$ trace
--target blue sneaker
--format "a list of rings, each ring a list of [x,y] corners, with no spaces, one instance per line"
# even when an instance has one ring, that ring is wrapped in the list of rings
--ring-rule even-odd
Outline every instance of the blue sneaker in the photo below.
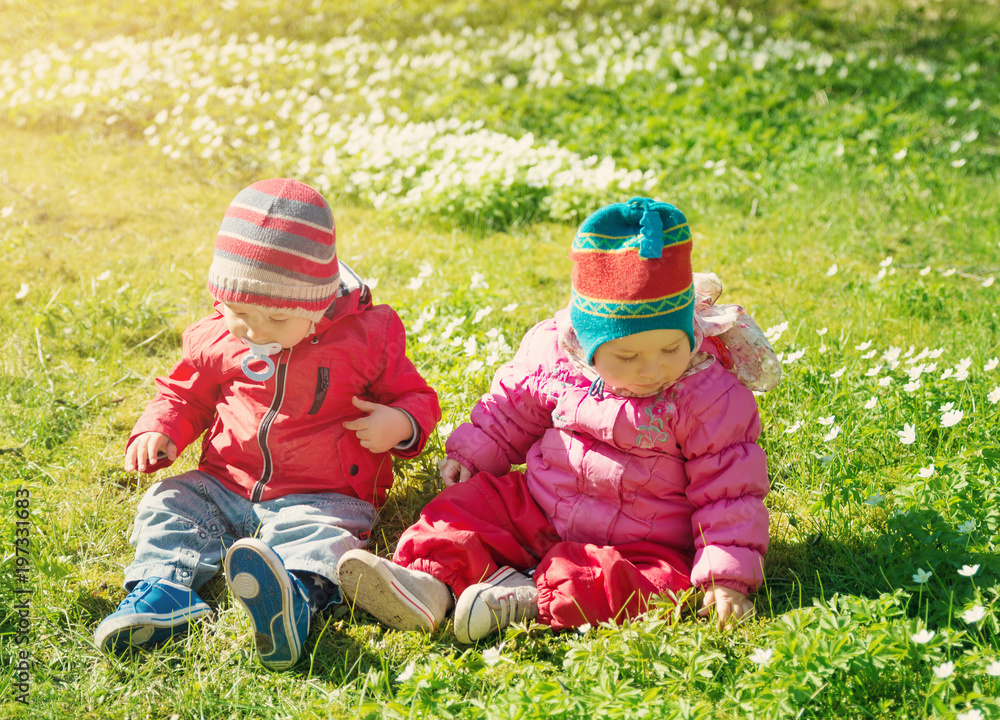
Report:
[[[187,630],[190,622],[212,613],[211,609],[191,588],[160,578],[152,577],[140,581],[118,606],[116,612],[108,616],[100,623],[95,632],[95,644],[105,652],[122,652],[130,646],[145,647],[153,646]]]
[[[286,670],[295,665],[301,654],[303,645],[309,631],[311,612],[306,591],[299,580],[287,572],[280,558],[269,546],[257,539],[245,538],[234,543],[225,556],[225,580],[233,595],[249,614],[254,627],[257,652],[262,665],[273,670]]]

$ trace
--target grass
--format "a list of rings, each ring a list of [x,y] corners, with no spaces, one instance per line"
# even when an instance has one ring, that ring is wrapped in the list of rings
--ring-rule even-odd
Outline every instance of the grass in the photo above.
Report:
[[[634,17],[613,3],[486,4],[361,2],[347,11],[314,3],[259,3],[236,12],[205,3],[62,3],[50,10],[17,0],[0,5],[0,328],[0,478],[5,505],[1,700],[6,716],[43,718],[674,717],[1000,717],[1000,564],[997,558],[1000,389],[997,263],[997,12],[994,3],[746,3],[753,20],[707,3],[680,10],[651,3]],[[124,439],[152,391],[152,380],[176,361],[182,329],[211,308],[204,282],[217,225],[231,197],[250,181],[281,172],[327,186],[337,217],[339,255],[376,284],[376,299],[396,306],[410,330],[410,354],[441,396],[445,418],[423,458],[400,464],[375,548],[384,553],[440,485],[435,473],[447,428],[460,422],[526,330],[566,302],[575,218],[605,201],[650,192],[685,209],[695,230],[695,266],[717,272],[728,287],[722,299],[746,304],[786,362],[782,385],[759,399],[771,474],[772,543],[755,620],[727,634],[661,609],[634,623],[559,635],[523,626],[468,650],[444,631],[432,636],[387,631],[342,607],[319,618],[304,661],[290,673],[269,674],[256,663],[246,620],[217,578],[205,592],[218,617],[158,651],[114,660],[92,646],[93,628],[122,598],[121,569],[132,558],[126,535],[139,497],[152,480],[119,470]],[[598,53],[606,24],[645,49],[634,55],[625,42],[611,60],[663,51],[657,64],[591,83],[600,55],[573,63],[570,39]],[[547,142],[557,143],[562,159],[611,158],[619,183],[632,168],[651,173],[626,189],[596,183],[592,165],[576,167],[570,185],[533,172],[552,159]],[[117,34],[161,44],[138,94],[104,82],[142,64],[123,41],[101,45]],[[30,491],[30,575],[16,575],[17,490]],[[443,157],[472,174],[475,141],[485,157],[497,146],[504,167],[449,185]],[[729,32],[769,54],[759,71],[752,51],[712,55]],[[301,107],[318,98],[309,118],[281,112],[281,88],[302,88]],[[390,132],[421,128],[439,149],[422,155]],[[475,124],[496,135],[420,126],[437,116]],[[29,664],[31,707],[17,703],[18,662]],[[708,44],[696,53],[665,33],[681,25]],[[16,604],[30,588],[30,634],[24,643]],[[60,56],[88,80],[70,92]],[[227,105],[227,88],[251,88],[257,93]],[[207,62],[228,44],[241,62]],[[521,139],[535,133],[514,159],[504,138]],[[302,83],[320,76],[336,98]],[[519,39],[501,53],[491,36]],[[365,113],[364,131],[341,120]],[[387,161],[370,153],[382,146],[398,154]],[[300,42],[277,49],[268,34]],[[688,70],[677,69],[672,50],[681,49]],[[421,203],[404,200],[422,182]],[[175,469],[196,463],[189,449]]]

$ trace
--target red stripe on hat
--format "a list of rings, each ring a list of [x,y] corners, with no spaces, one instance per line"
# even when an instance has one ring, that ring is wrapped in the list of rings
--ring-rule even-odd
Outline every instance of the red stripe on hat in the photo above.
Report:
[[[327,280],[338,271],[339,266],[335,256],[326,262],[320,262],[294,254],[285,252],[274,246],[261,246],[241,240],[233,236],[220,233],[217,237],[215,246],[216,250],[220,250],[246,259],[248,265],[265,265],[285,269],[293,272],[322,280]]]
[[[315,300],[308,300],[296,298],[292,299],[244,291],[223,290],[209,282],[209,290],[212,297],[221,302],[227,302],[281,309],[302,309],[312,312],[318,312],[326,310],[330,305],[332,300],[328,297]]]
[[[246,221],[263,228],[272,228],[284,232],[300,236],[312,241],[330,247],[335,241],[335,230],[317,228],[311,225],[301,223],[294,220],[270,215],[262,211],[247,207],[235,207],[231,205],[225,213],[225,217],[231,217]]]
[[[309,186],[299,181],[287,178],[273,178],[255,182],[251,187],[261,192],[277,197],[292,199],[319,207],[326,207],[326,203],[320,194]]]
[[[692,272],[690,256],[690,242],[665,248],[660,259],[641,258],[637,251],[618,253],[573,252],[572,286],[580,294],[586,297],[623,302],[632,302],[656,299],[679,293],[692,284]]]

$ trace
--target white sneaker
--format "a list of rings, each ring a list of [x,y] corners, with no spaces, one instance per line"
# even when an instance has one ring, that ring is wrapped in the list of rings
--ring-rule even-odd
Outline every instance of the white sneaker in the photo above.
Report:
[[[465,644],[471,644],[515,622],[537,618],[537,604],[538,592],[533,580],[509,567],[501,567],[498,571],[481,583],[468,587],[460,596],[456,606],[454,620],[454,631],[458,641]]]
[[[428,573],[406,568],[364,550],[350,550],[341,557],[337,565],[338,580],[344,596],[391,628],[402,630],[421,630],[432,632],[443,622],[453,603],[452,593],[447,585]]]

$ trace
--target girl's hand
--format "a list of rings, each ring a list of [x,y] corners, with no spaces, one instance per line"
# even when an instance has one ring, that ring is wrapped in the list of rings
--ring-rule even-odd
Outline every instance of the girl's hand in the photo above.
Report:
[[[717,614],[719,629],[724,629],[729,619],[737,621],[750,617],[755,611],[754,606],[747,595],[727,587],[719,586],[705,591],[701,610],[697,613],[701,617],[709,617],[714,606]]]
[[[177,458],[177,448],[174,442],[166,435],[162,433],[152,431],[138,435],[132,443],[128,446],[124,461],[124,470],[131,472],[148,472],[151,467],[164,458],[160,457],[161,453],[171,463]]]
[[[413,437],[413,426],[408,415],[400,409],[363,400],[355,396],[351,403],[358,409],[369,414],[363,417],[343,423],[343,427],[356,433],[362,447],[373,453],[384,453]]]
[[[464,482],[470,479],[472,474],[470,470],[455,459],[446,459],[440,466],[440,474],[445,487],[449,487],[459,482]]]

